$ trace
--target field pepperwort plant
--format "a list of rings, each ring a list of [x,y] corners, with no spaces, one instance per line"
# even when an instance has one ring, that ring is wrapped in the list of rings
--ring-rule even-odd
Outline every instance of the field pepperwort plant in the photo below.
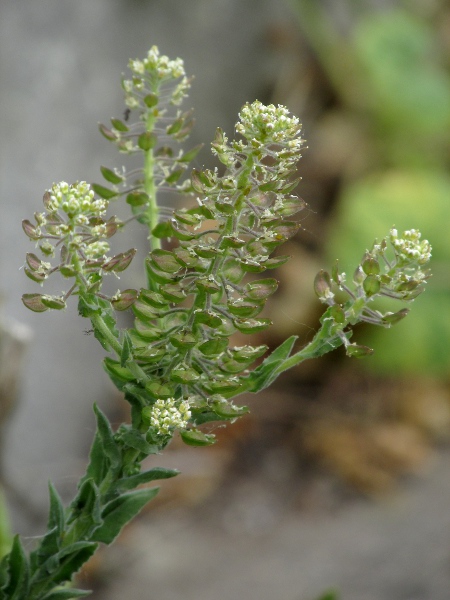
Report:
[[[111,544],[121,530],[159,491],[144,484],[175,476],[179,472],[156,467],[142,472],[140,463],[150,455],[161,453],[176,434],[188,445],[208,446],[216,440],[201,425],[215,421],[232,421],[246,414],[248,409],[233,402],[241,393],[257,392],[269,386],[282,372],[343,345],[348,356],[364,356],[372,350],[352,341],[354,326],[364,322],[388,328],[405,317],[408,311],[403,305],[421,293],[428,275],[423,269],[430,259],[430,244],[414,229],[399,234],[394,228],[370,248],[348,278],[335,265],[329,273],[322,271],[316,276],[313,286],[325,309],[316,334],[306,346],[296,349],[296,336],[292,336],[269,354],[266,345],[231,345],[233,333],[252,334],[270,327],[270,319],[259,317],[269,297],[277,290],[277,281],[264,273],[283,264],[289,257],[274,252],[301,227],[292,217],[306,206],[293,192],[297,186],[296,170],[303,141],[299,120],[283,106],[267,105],[257,101],[242,107],[236,127],[237,139],[231,140],[218,128],[210,148],[222,166],[213,170],[189,169],[200,148],[180,149],[192,130],[192,114],[179,108],[191,87],[181,59],[170,60],[153,46],[144,60],[130,60],[131,77],[122,81],[126,106],[124,117],[99,128],[104,137],[137,161],[134,169],[100,167],[106,185],[57,182],[43,195],[43,210],[22,223],[25,233],[36,245],[38,254],[27,253],[25,274],[42,286],[49,277],[61,276],[66,290],[57,295],[27,293],[21,300],[32,311],[62,310],[75,299],[80,315],[89,320],[95,336],[106,351],[103,367],[131,407],[131,421],[114,429],[98,407],[94,407],[97,425],[87,468],[71,504],[66,508],[51,484],[48,529],[28,556],[18,536],[0,566],[0,600],[61,600],[86,596],[90,592],[70,587],[73,576],[101,544]],[[137,253],[133,247],[117,253],[111,251],[112,239],[134,219],[147,229],[149,246],[141,289],[124,289],[110,296],[103,290],[103,278],[124,272]],[[168,189],[191,199],[190,208],[167,209],[158,202]],[[126,221],[107,214],[111,203],[127,202],[132,215]],[[399,301],[397,312],[377,309],[377,299],[384,296]],[[116,312],[131,310],[134,319],[132,328],[119,328]]]

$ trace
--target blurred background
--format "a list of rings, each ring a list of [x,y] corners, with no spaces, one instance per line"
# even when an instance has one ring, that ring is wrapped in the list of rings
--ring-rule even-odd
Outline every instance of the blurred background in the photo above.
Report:
[[[447,600],[450,581],[450,454],[448,450],[450,427],[450,234],[450,5],[444,0],[164,0],[41,0],[27,1],[0,0],[0,286],[2,329],[0,336],[1,477],[16,530],[31,540],[44,528],[49,478],[68,500],[84,468],[94,428],[91,406],[95,400],[118,423],[127,410],[99,366],[103,355],[75,311],[36,315],[23,308],[19,296],[35,289],[20,270],[30,246],[20,223],[39,209],[43,191],[59,180],[100,182],[99,165],[120,166],[121,158],[98,132],[97,124],[124,113],[120,81],[129,58],[141,58],[154,43],[170,58],[183,57],[188,74],[196,75],[186,106],[194,106],[197,121],[190,143],[206,142],[195,166],[215,167],[207,145],[219,125],[231,136],[239,109],[247,101],[284,104],[302,119],[307,146],[301,161],[299,193],[309,205],[300,215],[302,229],[286,250],[294,258],[277,272],[281,287],[269,310],[275,326],[258,341],[274,346],[293,333],[304,344],[313,337],[322,309],[311,288],[315,273],[338,260],[351,273],[366,249],[394,225],[400,230],[417,227],[433,245],[432,278],[409,316],[391,331],[360,327],[355,338],[375,349],[375,355],[363,361],[347,359],[340,351],[292,371],[261,396],[245,398],[253,412],[233,426],[217,430],[218,446],[198,450],[174,445],[154,464],[179,468],[184,474],[164,484],[155,505],[125,532],[114,548],[101,553],[80,577],[81,584],[95,588],[94,598],[235,599],[314,600],[325,589],[335,587],[346,600]]]

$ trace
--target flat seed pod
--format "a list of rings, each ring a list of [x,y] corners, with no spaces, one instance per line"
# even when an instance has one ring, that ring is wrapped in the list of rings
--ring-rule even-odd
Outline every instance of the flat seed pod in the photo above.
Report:
[[[168,307],[168,303],[166,299],[159,293],[143,289],[141,289],[139,295],[139,299],[149,305],[155,308],[162,309]]]
[[[147,256],[146,263],[146,269],[150,280],[154,281],[160,284],[174,283],[181,278],[176,276],[172,274],[166,273],[156,268]]]
[[[368,275],[363,282],[363,288],[367,296],[372,296],[380,291],[381,283],[376,275]]]
[[[256,300],[264,300],[271,295],[276,291],[278,287],[278,283],[276,279],[272,278],[268,278],[250,282],[245,286],[244,294],[246,298]]]
[[[28,220],[23,220],[22,223],[22,227],[25,233],[29,238],[33,240],[37,240],[40,239],[40,235],[38,234],[35,226]]]
[[[268,350],[268,346],[264,345],[255,347],[251,346],[245,346],[237,347],[230,349],[230,351],[234,360],[239,361],[246,363],[249,361],[252,362],[264,354]]]
[[[144,348],[140,347],[134,351],[134,357],[137,361],[149,364],[154,363],[159,363],[166,353],[166,350],[162,348]]]
[[[41,283],[47,278],[47,274],[42,272],[36,271],[30,269],[25,267],[24,270],[25,274],[32,280],[36,282]]]
[[[207,341],[198,346],[199,351],[206,356],[217,356],[224,352],[228,346],[228,338],[214,338]]]
[[[174,274],[178,272],[181,268],[180,264],[177,260],[175,255],[172,252],[160,249],[156,249],[150,253],[150,258],[154,265],[161,271],[165,273],[169,273]]]
[[[212,294],[216,293],[222,289],[220,284],[216,282],[216,281],[212,279],[208,279],[207,277],[202,277],[196,280],[196,286],[203,290],[207,293]]]
[[[109,182],[115,185],[119,184],[120,183],[124,180],[124,177],[119,175],[114,171],[106,167],[102,166],[101,165],[100,170],[104,178]]]
[[[189,430],[180,431],[180,435],[184,443],[191,446],[206,446],[214,444],[216,441],[215,436],[211,434],[205,434],[201,431],[194,429]]]
[[[248,318],[257,316],[264,308],[264,303],[251,303],[241,299],[239,299],[233,302],[228,302],[228,309],[230,313],[234,316]]]
[[[271,319],[264,318],[266,319],[236,319],[233,321],[234,325],[240,332],[248,334],[257,332],[262,331],[268,328],[272,323]]]
[[[45,305],[42,301],[42,294],[26,294],[22,295],[22,302],[26,307],[34,312],[42,312],[47,311],[49,307]]]
[[[238,407],[234,405],[227,402],[216,402],[211,405],[212,410],[220,417],[224,419],[232,419],[237,418],[243,416],[249,412],[249,407],[245,406]]]
[[[244,259],[239,259],[239,263],[243,271],[248,272],[254,273],[258,273],[262,272],[266,269],[264,261],[262,264],[259,260],[250,258],[246,258]]]
[[[163,334],[162,330],[158,328],[154,327],[150,327],[145,323],[136,318],[135,323],[135,328],[137,332],[141,337],[143,339],[150,342],[160,340]]]
[[[186,384],[193,383],[199,379],[199,374],[194,369],[190,368],[184,368],[180,369],[174,369],[170,372],[170,376],[171,380],[177,383]]]
[[[180,286],[176,284],[165,284],[160,287],[160,293],[163,298],[169,302],[177,304],[181,302],[186,299],[186,294],[184,290]]]
[[[118,192],[105,187],[99,184],[95,183],[91,185],[93,191],[99,196],[104,199],[109,200],[118,196],[119,194]]]
[[[145,389],[153,396],[157,399],[165,399],[170,398],[174,396],[174,388],[167,384],[163,384],[156,382],[149,382],[145,385]]]
[[[233,392],[237,390],[241,387],[241,383],[234,378],[224,379],[220,379],[209,381],[208,382],[206,387],[213,393],[224,393]]]
[[[136,300],[138,296],[138,291],[133,289],[126,289],[119,294],[117,298],[111,300],[111,304],[115,310],[119,311],[123,311],[128,309],[129,307],[133,305]]]
[[[233,283],[239,283],[242,279],[245,273],[237,259],[228,259],[225,263],[222,269],[222,273],[225,279]]]
[[[104,364],[105,370],[115,378],[123,382],[134,381],[135,379],[134,375],[125,367],[121,367],[119,362],[108,357],[104,358]]]
[[[190,331],[184,330],[173,335],[169,337],[170,342],[176,347],[181,349],[185,349],[190,348],[196,345],[198,341],[197,337]]]
[[[145,322],[150,321],[158,317],[158,313],[153,307],[146,303],[138,299],[132,306],[133,311],[135,315]]]
[[[200,310],[195,312],[194,321],[194,325],[200,324],[204,324],[210,327],[215,328],[219,327],[222,323],[222,318],[218,314],[211,311],[206,311]]]
[[[269,258],[268,260],[264,262],[264,265],[265,269],[272,269],[277,268],[286,263],[291,257],[291,256],[286,255],[283,255],[272,258]]]
[[[202,261],[198,257],[194,255],[186,248],[178,247],[174,249],[173,253],[178,261],[183,267],[188,268],[195,268],[202,264]]]
[[[149,195],[144,192],[135,190],[128,193],[126,197],[126,201],[129,205],[134,207],[143,206],[149,203]]]
[[[114,128],[118,131],[122,132],[126,132],[130,130],[129,129],[128,126],[119,119],[115,118],[111,118],[111,123]]]

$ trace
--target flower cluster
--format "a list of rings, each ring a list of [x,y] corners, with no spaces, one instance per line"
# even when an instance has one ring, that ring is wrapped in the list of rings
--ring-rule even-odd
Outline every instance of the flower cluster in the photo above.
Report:
[[[428,240],[421,240],[421,233],[415,229],[408,230],[403,233],[402,237],[399,237],[396,229],[392,229],[390,233],[390,240],[398,259],[406,266],[423,265],[427,263],[431,257],[431,247]]]
[[[295,139],[301,126],[298,118],[291,115],[286,107],[281,105],[265,105],[258,101],[246,104],[241,110],[239,115],[240,120],[236,125],[236,131],[250,141],[263,143],[284,143],[289,139],[288,144],[292,147],[300,148],[301,140]]]
[[[189,408],[189,403],[185,400],[178,402],[173,398],[168,398],[164,399],[158,399],[152,406],[145,409],[144,416],[148,418],[150,426],[155,430],[156,435],[161,436],[165,436],[169,435],[176,429],[185,429],[191,416]]]

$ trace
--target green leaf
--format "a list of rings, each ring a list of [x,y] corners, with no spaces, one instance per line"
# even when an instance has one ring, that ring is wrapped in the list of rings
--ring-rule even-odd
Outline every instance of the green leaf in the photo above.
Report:
[[[120,491],[126,491],[134,489],[140,485],[157,480],[172,478],[179,474],[179,470],[168,469],[160,467],[156,467],[147,471],[119,480],[114,487]]]
[[[132,356],[133,345],[128,332],[124,329],[123,335],[122,346],[122,350],[120,358],[120,363],[121,367],[126,367],[127,362]]]
[[[57,555],[50,558],[33,577],[33,584],[48,578],[51,573],[51,579],[55,584],[59,584],[70,581],[72,577],[81,567],[95,552],[98,547],[97,542],[87,541],[80,541],[69,545],[61,550]],[[25,596],[20,600],[24,600]]]
[[[30,571],[28,559],[21,542],[19,536],[15,536],[10,554],[6,556],[8,564],[8,582],[2,591],[6,600],[23,600],[28,598],[30,586]]]
[[[98,487],[99,486],[108,472],[109,461],[104,451],[102,440],[97,430],[90,450],[89,461],[85,476],[80,482],[86,479],[92,479]]]
[[[115,539],[125,525],[138,514],[149,501],[155,497],[160,488],[150,488],[127,493],[122,495],[108,503],[102,512],[103,524],[94,532],[93,537],[96,541],[109,544]]]
[[[37,550],[37,557],[44,558],[56,554],[60,549],[65,520],[64,513],[64,507],[58,493],[51,482],[49,482],[49,490],[50,502],[49,517],[47,525],[47,531]]]
[[[120,451],[114,439],[114,435],[109,421],[95,403],[94,405],[94,409],[97,419],[97,429],[103,445],[103,450],[109,461],[111,470],[116,473],[120,468],[122,464],[122,459]]]
[[[138,431],[134,429],[127,429],[120,432],[120,439],[125,445],[135,449],[142,453],[146,455],[153,453],[154,449],[154,445],[148,443],[144,436]]]
[[[76,529],[81,530],[81,534],[84,536],[91,532],[93,528],[97,527],[101,523],[100,508],[100,496],[98,488],[92,479],[83,478],[79,485],[78,493],[70,505],[71,514],[67,522],[69,524],[76,521]]]
[[[260,366],[258,366],[245,380],[251,383],[250,387],[245,387],[255,393],[267,387],[276,379],[277,375],[273,376],[277,367],[285,360],[289,357],[298,336],[291,336],[286,340],[267,357]]]

